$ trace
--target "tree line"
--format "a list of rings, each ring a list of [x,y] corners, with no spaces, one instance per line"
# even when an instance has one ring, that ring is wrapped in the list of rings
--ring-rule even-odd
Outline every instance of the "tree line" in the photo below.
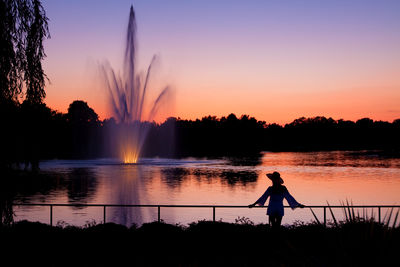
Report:
[[[301,117],[288,124],[282,125],[260,121],[247,115],[243,115],[239,118],[231,113],[229,116],[218,118],[214,116],[205,117],[200,120],[176,120],[177,154],[187,156],[191,155],[204,156],[211,156],[248,155],[263,151],[309,151],[332,150],[383,150],[397,153],[400,149],[400,119],[396,119],[392,123],[384,121],[374,121],[368,118],[364,118],[354,121],[340,119],[336,120],[320,116],[309,118]]]
[[[325,117],[299,118],[290,123],[283,125],[261,121],[247,115],[237,117],[234,113],[224,117],[209,116],[194,120],[186,120],[171,117],[162,123],[150,122],[144,122],[149,129],[141,155],[145,157],[183,157],[194,156],[198,157],[243,156],[255,155],[262,151],[306,151],[329,150],[385,150],[397,153],[400,149],[400,118],[392,122],[380,121],[374,121],[368,118],[364,118],[356,121],[340,120]],[[35,167],[39,160],[46,159],[80,159],[118,156],[115,148],[109,146],[111,138],[116,138],[109,130],[118,123],[113,119],[100,120],[95,111],[88,106],[86,102],[77,100],[70,104],[67,113],[56,112],[43,104],[30,105],[26,102],[6,106],[1,104],[0,115],[3,136],[1,140],[2,144],[1,154],[3,165],[19,165],[28,166]]]

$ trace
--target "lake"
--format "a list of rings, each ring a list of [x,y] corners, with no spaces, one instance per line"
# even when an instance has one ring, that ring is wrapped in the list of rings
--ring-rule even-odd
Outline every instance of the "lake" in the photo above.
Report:
[[[341,201],[350,201],[355,205],[393,205],[400,204],[400,159],[389,157],[375,151],[335,151],[331,152],[264,152],[259,157],[249,158],[231,158],[209,159],[205,158],[165,159],[142,159],[136,165],[125,165],[114,159],[80,160],[55,160],[40,162],[41,172],[48,174],[50,178],[37,191],[20,193],[16,196],[15,203],[115,204],[132,204],[247,205],[252,203],[260,197],[271,183],[266,174],[275,171],[280,172],[285,185],[297,201],[306,205],[340,205]],[[95,222],[100,224],[103,219],[103,207],[55,207],[53,211],[53,223],[61,225],[65,224],[82,225]],[[129,226],[133,223],[140,224],[157,220],[157,208],[125,208],[109,207],[107,211],[107,221],[123,224]],[[161,217],[165,222],[185,224],[203,219],[212,220],[212,209],[178,208],[161,208]],[[255,223],[267,223],[266,209],[216,209],[216,219],[231,222],[240,217],[246,217]],[[15,220],[27,220],[49,223],[49,207],[21,206],[15,208]],[[290,224],[297,220],[307,222],[313,220],[313,216],[309,208],[293,210],[286,209],[282,224]],[[339,209],[334,210],[336,217],[343,217],[343,212]],[[322,210],[313,209],[316,214],[322,219]],[[382,209],[382,218],[388,209]]]

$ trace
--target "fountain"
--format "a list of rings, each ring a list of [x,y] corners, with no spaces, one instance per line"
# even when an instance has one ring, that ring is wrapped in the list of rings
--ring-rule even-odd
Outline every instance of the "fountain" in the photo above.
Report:
[[[113,127],[111,135],[114,140],[115,144],[119,156],[125,164],[130,164],[137,163],[142,148],[151,125],[149,122],[153,121],[159,110],[160,106],[164,104],[171,91],[167,85],[151,102],[149,98],[150,82],[157,57],[154,55],[146,72],[139,73],[136,69],[136,21],[133,6],[131,6],[130,10],[123,67],[123,76],[117,74],[111,66],[107,63],[100,65],[101,76],[104,78],[104,83],[109,94],[109,103],[113,116],[117,122],[117,126]]]

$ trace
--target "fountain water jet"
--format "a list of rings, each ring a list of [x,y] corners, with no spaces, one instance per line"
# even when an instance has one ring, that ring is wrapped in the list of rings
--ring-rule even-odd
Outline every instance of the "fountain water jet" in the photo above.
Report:
[[[123,68],[123,75],[116,74],[113,68],[107,63],[100,65],[101,76],[104,78],[104,83],[108,91],[111,111],[118,124],[113,131],[112,136],[115,140],[119,155],[124,163],[137,163],[143,145],[150,127],[150,124],[154,119],[162,104],[164,104],[170,92],[168,85],[163,89],[153,102],[148,105],[149,101],[148,97],[149,83],[153,74],[154,65],[157,59],[154,55],[145,73],[137,73],[135,60],[136,58],[136,22],[134,8],[131,5],[128,25]]]

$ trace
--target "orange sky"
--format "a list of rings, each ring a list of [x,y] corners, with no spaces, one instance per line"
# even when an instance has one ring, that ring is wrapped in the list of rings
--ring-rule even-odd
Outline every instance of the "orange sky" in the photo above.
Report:
[[[279,2],[247,4],[235,1],[228,5],[208,1],[190,4],[172,1],[168,7],[144,1],[135,1],[138,29],[138,64],[140,69],[145,69],[153,54],[160,54],[161,62],[152,90],[154,94],[167,84],[173,86],[175,94],[160,119],[170,116],[193,119],[209,115],[225,116],[231,113],[238,115],[247,114],[268,122],[287,123],[299,117],[322,116],[355,120],[366,117],[376,120],[392,121],[400,116],[400,17],[398,13],[400,6],[394,2],[353,1],[320,4],[314,1],[307,2],[307,6],[286,5]],[[116,70],[120,69],[124,45],[123,41],[128,17],[129,1],[121,0],[117,4],[101,3],[95,6],[73,1],[56,3],[44,1],[44,6],[50,19],[49,25],[52,37],[45,45],[47,56],[44,62],[45,71],[52,82],[46,86],[46,104],[64,113],[72,101],[79,99],[86,101],[103,119],[109,117],[106,94],[97,72],[99,62],[109,61]],[[69,12],[74,11],[74,20],[70,20]]]

